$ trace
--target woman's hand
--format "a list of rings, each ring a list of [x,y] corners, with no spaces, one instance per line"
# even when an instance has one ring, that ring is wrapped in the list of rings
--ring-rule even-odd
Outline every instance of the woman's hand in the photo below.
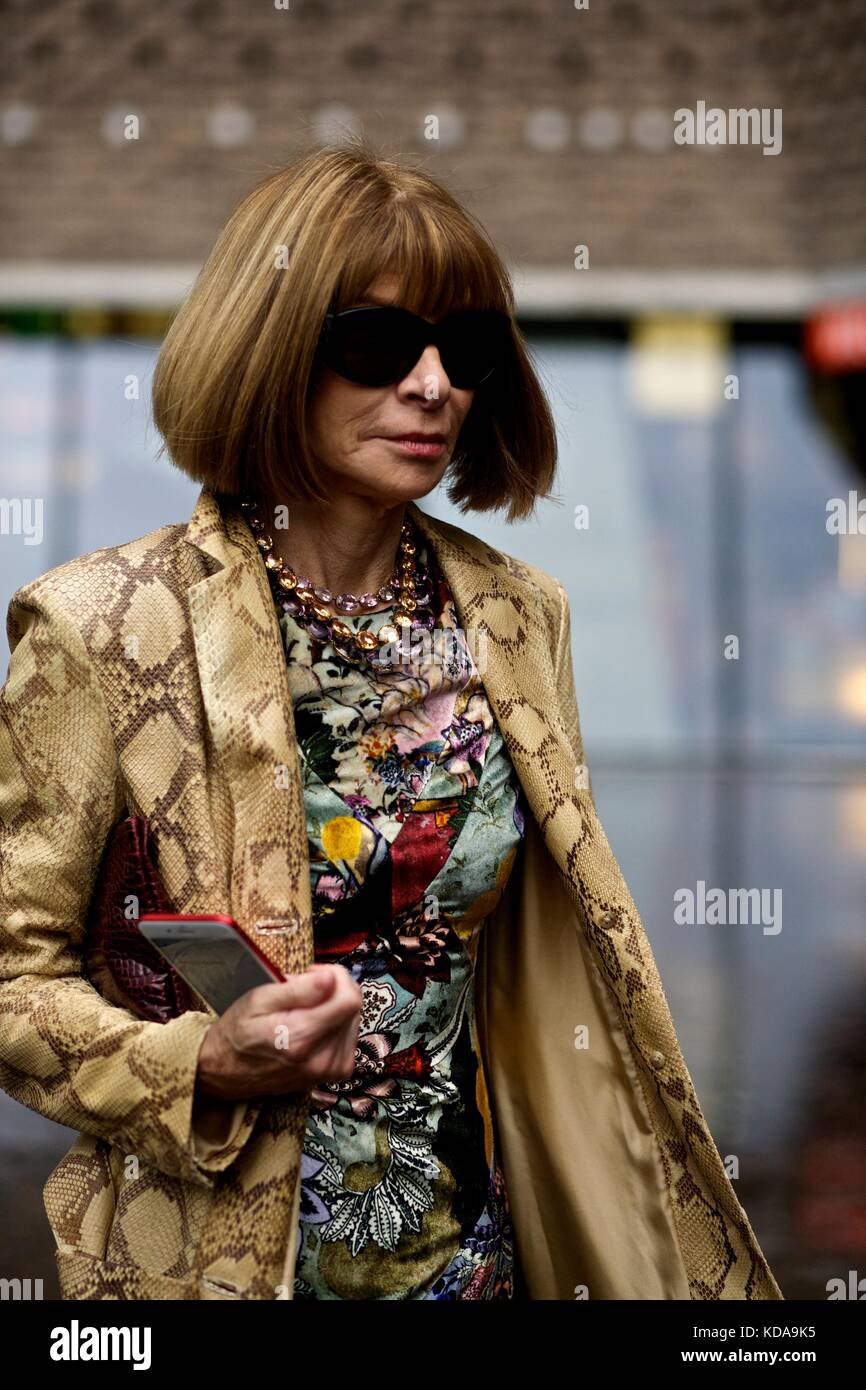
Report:
[[[226,1100],[236,1100],[301,1090],[321,1082],[349,1079],[354,1071],[363,991],[343,965],[316,964],[303,973],[289,976],[285,982],[263,985],[250,990],[212,1024],[201,1045],[195,1086],[200,1095]]]

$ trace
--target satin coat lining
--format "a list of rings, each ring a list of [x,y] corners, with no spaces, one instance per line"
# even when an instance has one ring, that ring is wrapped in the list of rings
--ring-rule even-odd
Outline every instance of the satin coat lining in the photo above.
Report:
[[[690,1292],[658,1145],[635,1064],[612,997],[590,953],[579,913],[567,892],[533,815],[526,818],[524,845],[502,898],[482,927],[476,971],[476,1005],[480,1043],[514,1225],[521,1284],[530,1299],[690,1299]],[[575,1047],[575,1028],[588,1028],[588,1048]]]

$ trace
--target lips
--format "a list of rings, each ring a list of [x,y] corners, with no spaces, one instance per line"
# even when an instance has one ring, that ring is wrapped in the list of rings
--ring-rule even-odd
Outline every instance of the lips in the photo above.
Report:
[[[413,457],[419,459],[437,460],[445,454],[447,447],[445,437],[441,434],[413,432],[407,435],[397,436],[383,436],[384,442],[388,442],[406,458]]]
[[[383,437],[389,439],[399,442],[411,442],[423,444],[441,444],[446,442],[446,437],[440,433],[407,432]]]

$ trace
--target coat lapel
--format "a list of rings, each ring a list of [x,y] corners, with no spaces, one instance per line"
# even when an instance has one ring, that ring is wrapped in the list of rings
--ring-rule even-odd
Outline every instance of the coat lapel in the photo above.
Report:
[[[313,961],[309,865],[302,785],[283,644],[263,559],[241,511],[203,488],[187,529],[186,539],[206,555],[210,573],[189,586],[189,605],[203,702],[216,763],[227,781],[234,810],[230,888],[232,916],[283,973],[298,973]]]
[[[459,620],[480,663],[483,684],[530,807],[560,868],[567,873],[575,837],[573,819],[566,829],[557,813],[563,807],[591,814],[591,798],[578,796],[578,763],[567,736],[558,705],[551,634],[557,632],[557,622],[545,610],[546,596],[538,589],[524,566],[459,528],[430,517],[411,504],[408,509],[428,539],[453,594]]]

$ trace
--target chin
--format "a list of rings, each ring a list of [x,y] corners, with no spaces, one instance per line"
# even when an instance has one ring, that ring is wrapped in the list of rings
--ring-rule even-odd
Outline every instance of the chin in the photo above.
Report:
[[[439,463],[435,468],[413,463],[386,478],[377,479],[370,487],[370,494],[385,507],[390,507],[421,499],[434,490],[442,479],[446,470]]]

